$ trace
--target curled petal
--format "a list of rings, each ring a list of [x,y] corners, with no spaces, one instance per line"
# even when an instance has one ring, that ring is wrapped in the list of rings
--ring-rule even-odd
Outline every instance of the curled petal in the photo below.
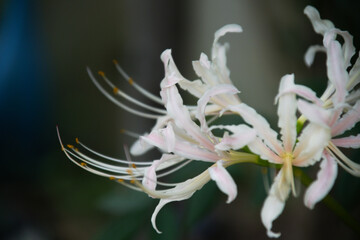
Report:
[[[247,145],[255,139],[256,135],[256,131],[253,129],[245,125],[230,125],[226,126],[214,126],[213,130],[214,128],[221,129],[226,129],[231,131],[234,133],[231,135],[224,135],[220,143],[215,146],[216,149],[222,151],[226,151],[232,149],[234,150],[242,148]]]
[[[215,32],[213,46],[217,46],[216,45],[220,37],[224,36],[227,32],[228,33],[234,32],[232,33],[238,32],[242,32],[243,30],[241,26],[236,24],[229,24],[224,26]],[[212,57],[215,58],[214,54],[214,52]]]
[[[321,126],[326,127],[328,126],[331,112],[317,105],[312,104],[302,100],[298,100],[298,106],[299,110],[309,121],[320,125]]]
[[[326,52],[326,51],[325,47],[318,45],[314,45],[309,47],[304,56],[304,59],[305,63],[308,67],[312,65],[313,61],[314,61],[315,55],[318,52]]]
[[[305,194],[304,199],[304,203],[308,208],[313,209],[315,204],[322,200],[330,191],[335,181],[337,174],[337,164],[334,158],[324,151],[323,155],[323,159],[320,165],[320,169],[317,175],[317,179],[309,186]]]
[[[257,135],[261,137],[260,138],[264,140],[265,144],[269,146],[274,152],[279,153],[283,151],[282,147],[277,139],[277,133],[273,130],[271,129],[269,124],[264,117],[257,113],[254,109],[243,103],[241,103],[241,104],[229,106],[222,111],[229,110],[239,114],[244,120],[244,121],[253,126],[253,128],[257,131]]]
[[[360,81],[360,54],[359,54],[357,59],[349,73],[349,82],[347,88],[348,90],[352,90]]]
[[[197,104],[198,106],[196,114],[196,118],[200,121],[201,129],[201,130],[206,132],[208,127],[206,123],[205,114],[205,109],[208,103],[211,99],[213,97],[220,94],[235,94],[239,92],[233,85],[225,84],[221,84],[216,86],[205,92],[205,94],[198,100]]]
[[[236,198],[237,194],[237,187],[233,179],[228,172],[223,166],[222,164],[222,160],[221,160],[216,163],[216,164],[209,168],[209,172],[211,179],[215,181],[220,190],[224,193],[228,195],[228,199],[227,199],[226,203],[230,203]]]
[[[334,28],[334,26],[332,22],[328,20],[324,20],[320,18],[320,14],[319,13],[315,8],[311,6],[307,6],[304,10],[304,12],[310,20],[316,33],[322,34],[323,35],[328,31],[333,28]]]
[[[282,212],[284,208],[286,200],[290,192],[290,184],[283,181],[284,177],[283,176],[283,169],[281,169],[274,181],[272,185],[268,196],[265,201],[261,211],[261,219],[263,224],[267,230],[268,237],[276,238],[280,237],[281,233],[275,233],[271,231],[273,222]]]
[[[165,162],[170,160],[174,159],[174,155],[172,155],[164,154],[161,158],[160,160],[155,160],[150,167],[146,168],[144,172],[144,176],[142,182],[143,185],[147,188],[151,190],[155,190],[157,183],[157,178],[156,171],[159,166],[160,165]]]

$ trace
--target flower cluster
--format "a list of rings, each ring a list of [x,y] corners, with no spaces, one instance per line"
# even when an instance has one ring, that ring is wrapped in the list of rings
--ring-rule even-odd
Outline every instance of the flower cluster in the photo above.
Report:
[[[210,58],[202,52],[199,60],[193,62],[193,67],[199,79],[191,81],[183,77],[174,63],[170,50],[165,50],[161,56],[165,71],[165,76],[161,83],[160,97],[153,95],[141,87],[114,61],[116,67],[121,75],[136,89],[150,100],[163,106],[154,107],[139,101],[119,89],[102,72],[98,73],[109,87],[104,87],[88,69],[89,76],[102,93],[121,108],[139,116],[157,120],[150,133],[140,136],[131,132],[125,132],[138,138],[129,151],[126,148],[126,160],[116,159],[97,152],[76,139],[79,148],[72,145],[64,146],[59,138],[63,151],[70,160],[86,170],[101,176],[107,177],[135,190],[143,191],[153,198],[160,199],[151,219],[154,229],[160,233],[155,222],[157,214],[165,204],[190,198],[194,193],[211,180],[215,181],[219,189],[227,195],[227,203],[233,202],[237,195],[236,184],[226,168],[234,164],[247,162],[261,165],[269,163],[278,170],[261,211],[261,219],[269,237],[279,237],[281,233],[273,233],[271,224],[283,211],[285,203],[291,192],[296,196],[294,180],[294,167],[309,167],[320,161],[320,169],[315,180],[307,189],[303,200],[307,207],[312,208],[327,195],[334,183],[339,165],[354,176],[360,176],[360,165],[352,161],[343,154],[339,148],[360,148],[360,134],[353,136],[346,136],[347,131],[353,128],[360,119],[360,91],[356,89],[360,81],[360,56],[352,66],[351,60],[355,53],[351,35],[334,27],[333,23],[328,20],[323,20],[315,8],[308,6],[304,11],[310,20],[315,31],[323,36],[323,45],[311,46],[305,55],[305,63],[310,66],[317,52],[325,52],[326,58],[328,85],[321,97],[317,97],[315,92],[305,86],[294,84],[294,74],[284,75],[280,81],[279,92],[275,99],[277,107],[279,134],[271,128],[267,120],[251,107],[240,100],[238,96],[239,92],[230,79],[230,72],[226,65],[226,56],[227,44],[220,44],[218,40],[227,33],[242,32],[242,28],[235,24],[227,25],[216,31]],[[170,183],[158,180],[180,169],[194,161],[201,161],[209,163],[208,168],[199,175],[180,183]],[[152,161],[136,162],[131,160],[131,155],[136,156],[144,154],[150,149],[156,147],[162,152],[161,158]],[[224,125],[216,125],[212,122],[224,114],[237,114],[243,119],[244,124]],[[185,105],[178,88],[185,90],[198,99],[196,106]],[[131,108],[120,100],[126,100],[145,110],[143,111]],[[214,129],[221,129],[224,135],[216,136]]]

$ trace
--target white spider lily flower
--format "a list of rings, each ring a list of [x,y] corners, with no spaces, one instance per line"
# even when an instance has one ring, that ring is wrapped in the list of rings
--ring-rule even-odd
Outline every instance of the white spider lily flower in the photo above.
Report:
[[[164,51],[161,56],[162,61],[164,62],[166,75],[172,75],[178,79],[178,84],[182,89],[186,90],[194,96],[199,98],[208,90],[221,84],[228,84],[233,85],[233,84],[230,78],[230,72],[226,65],[226,51],[229,47],[228,44],[220,44],[218,41],[221,37],[228,33],[242,32],[241,26],[234,24],[230,24],[224,26],[215,32],[212,49],[211,62],[206,54],[201,53],[199,61],[193,61],[193,67],[196,73],[201,79],[190,81],[183,77],[176,66],[171,54],[171,50],[169,49]],[[221,94],[211,99],[211,101],[220,107],[224,107],[230,104],[233,105],[240,103],[240,100],[237,95]]]
[[[321,51],[325,52],[327,56],[327,73],[329,80],[328,86],[321,97],[317,99],[315,95],[298,94],[303,97],[316,103],[320,107],[314,108],[303,117],[316,116],[320,117],[324,115],[324,109],[331,113],[330,120],[326,123],[331,130],[331,135],[332,139],[328,142],[328,146],[323,153],[322,160],[317,178],[310,186],[307,190],[304,197],[304,202],[306,206],[312,209],[316,203],[322,200],[331,189],[337,176],[337,164],[343,167],[346,171],[355,176],[360,176],[360,164],[353,162],[342,153],[338,147],[345,148],[360,148],[360,134],[353,136],[343,136],[346,131],[352,129],[360,120],[360,91],[354,88],[360,83],[360,55],[352,67],[350,61],[355,53],[355,48],[353,44],[352,37],[348,32],[339,30],[328,20],[321,19],[319,13],[315,8],[308,6],[304,12],[309,18],[316,32],[323,35],[323,46],[311,46],[305,55],[305,61],[309,66],[312,63],[316,52]],[[298,107],[303,109],[308,108],[308,104],[304,102],[300,102]],[[339,34],[344,40],[343,46],[336,39]],[[350,71],[346,70],[351,67]]]
[[[236,32],[242,32],[242,28],[238,25],[234,24],[230,24],[224,26],[215,32],[212,50],[212,61],[209,61],[206,55],[202,53],[199,61],[193,61],[194,70],[202,80],[191,81],[184,78],[180,73],[175,64],[171,55],[171,50],[166,50],[161,54],[161,58],[164,63],[166,73],[175,76],[180,79],[179,84],[182,88],[188,91],[198,99],[208,90],[213,87],[223,84],[232,84],[230,77],[230,72],[226,65],[226,51],[228,48],[228,44],[221,44],[217,41],[227,33]],[[99,74],[110,88],[111,91],[108,90],[98,81],[89,68],[86,68],[90,78],[99,90],[111,101],[121,108],[131,113],[142,117],[157,120],[152,130],[160,129],[164,127],[170,119],[169,118],[166,111],[161,107],[154,107],[139,101],[121,90],[107,78],[104,72],[99,71]],[[206,115],[216,114],[225,106],[231,104],[238,104],[240,101],[237,95],[231,95],[223,94],[210,99],[214,103],[205,108]],[[120,66],[115,59],[114,61],[115,67],[125,80],[139,92],[150,100],[157,104],[162,104],[162,100],[158,97],[149,92],[136,83]],[[130,149],[130,153],[135,156],[142,155],[153,147],[140,140],[136,140]],[[195,106],[186,106],[189,110],[191,117],[195,117]],[[132,104],[137,106],[143,110],[136,109],[126,104],[120,99],[124,99]]]
[[[320,160],[323,150],[326,146],[330,138],[330,130],[324,122],[316,121],[317,119],[310,118],[310,122],[304,129],[299,137],[297,138],[296,126],[297,120],[296,114],[297,106],[296,94],[286,90],[291,89],[296,89],[299,91],[311,92],[304,85],[300,88],[294,84],[294,75],[285,75],[281,80],[279,90],[279,94],[276,98],[278,102],[278,114],[279,118],[278,125],[280,129],[282,143],[277,138],[277,133],[271,129],[267,121],[252,108],[243,103],[239,105],[227,107],[229,110],[238,114],[249,124],[253,126],[257,133],[258,139],[252,142],[248,145],[251,150],[262,158],[270,162],[283,165],[276,177],[272,185],[268,196],[264,203],[261,213],[261,218],[269,237],[279,237],[281,233],[275,233],[271,231],[273,221],[280,215],[284,208],[285,202],[289,195],[291,188],[294,195],[296,195],[293,176],[293,166],[304,167],[311,165]],[[310,110],[314,106],[309,106]]]
[[[169,115],[173,120],[168,122],[165,128],[154,130],[149,134],[140,138],[149,144],[153,145],[165,152],[174,154],[187,159],[198,160],[212,163],[213,165],[197,177],[178,184],[173,188],[166,190],[155,190],[157,178],[155,172],[160,161],[154,162],[147,172],[147,176],[151,176],[152,182],[143,181],[142,186],[143,190],[152,197],[161,199],[153,214],[152,221],[154,228],[160,233],[156,226],[155,222],[156,216],[162,207],[166,204],[173,201],[180,201],[191,197],[194,192],[199,189],[211,179],[215,181],[221,191],[228,195],[227,203],[233,202],[237,194],[236,185],[230,175],[224,168],[236,163],[255,160],[257,157],[253,155],[234,151],[245,146],[255,139],[255,131],[245,125],[231,126],[213,126],[209,128],[205,119],[205,110],[210,99],[215,99],[219,95],[235,95],[238,91],[233,85],[225,84],[218,85],[206,91],[198,101],[196,116],[200,123],[200,126],[195,123],[191,117],[188,109],[183,105],[183,101],[176,86],[182,80],[173,74],[167,74],[161,84],[162,87],[161,94],[165,107]],[[225,129],[232,132],[233,134],[226,133],[221,140],[213,135],[211,130],[216,128]]]

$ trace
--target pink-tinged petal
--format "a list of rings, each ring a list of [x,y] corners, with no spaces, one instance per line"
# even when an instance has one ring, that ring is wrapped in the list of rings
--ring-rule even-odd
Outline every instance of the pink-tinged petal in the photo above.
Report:
[[[237,187],[233,179],[228,172],[223,166],[222,164],[222,160],[221,160],[216,163],[216,164],[209,168],[209,172],[211,179],[215,181],[219,189],[224,193],[228,195],[228,199],[227,199],[226,203],[230,203],[236,198],[237,194]]]
[[[309,186],[305,194],[304,199],[304,203],[308,208],[313,209],[316,203],[320,201],[328,194],[332,187],[335,181],[337,174],[337,168],[338,170],[337,164],[334,158],[328,154],[325,150],[323,156],[324,157],[320,165],[320,169],[317,175],[317,179]]]
[[[166,140],[166,146],[167,152],[173,152],[175,147],[175,134],[173,130],[172,125],[170,122],[167,127],[163,130],[163,135]]]
[[[169,116],[173,118],[177,126],[187,132],[187,134],[195,140],[202,146],[210,150],[214,150],[214,146],[212,142],[208,138],[201,130],[199,126],[194,122],[192,120],[189,112],[187,108],[183,105],[183,101],[175,85],[163,88],[161,91],[161,95],[164,102]]]
[[[349,73],[349,82],[347,88],[348,90],[352,90],[359,82],[360,84],[360,54],[359,54],[357,59],[355,63]]]
[[[154,160],[151,166],[145,169],[143,178],[142,183],[147,189],[154,190],[156,189],[157,182],[157,178],[156,171],[160,164],[173,158],[173,155],[170,155],[164,154],[160,160]]]
[[[353,36],[346,31],[342,31],[338,29],[332,29],[325,34],[324,40],[326,43],[330,41],[335,41],[337,37],[337,35],[339,35],[344,39],[344,43],[342,49],[344,59],[345,67],[346,68],[350,66],[351,65],[350,61],[354,54],[355,54],[355,50],[356,50],[353,44]]]
[[[343,103],[348,93],[346,87],[348,80],[348,74],[346,70],[344,57],[342,51],[341,47],[339,42],[332,40],[328,39],[331,38],[331,34],[326,34],[324,38],[324,46],[326,47],[327,55],[327,62],[326,60],[327,68],[327,74],[330,81],[334,86],[336,91],[332,98],[334,105]]]
[[[220,143],[215,146],[216,149],[222,151],[226,151],[232,149],[234,150],[242,148],[247,145],[255,139],[256,135],[256,131],[253,129],[245,125],[229,125],[225,126],[214,126],[215,128],[220,129],[225,129],[229,130],[234,133],[232,135],[224,134],[224,135]]]
[[[234,24],[229,24],[224,26],[215,32],[214,37],[213,48],[215,48],[219,39],[220,38],[226,34],[229,33],[239,33],[243,31],[242,27],[240,25]],[[212,59],[216,58],[216,51],[215,53],[213,49],[212,54]]]
[[[171,54],[171,50],[167,48],[161,55],[161,60],[163,61],[165,70],[165,77],[161,83],[161,87],[169,86],[170,85],[168,76],[172,76],[172,80],[176,79],[181,88],[189,92],[193,95],[199,98],[200,98],[205,91],[206,91],[206,87],[200,80],[190,81],[184,78],[180,73],[176,66]],[[170,84],[174,84],[174,80],[173,82]]]
[[[130,151],[131,155],[135,156],[139,156],[144,154],[150,150],[154,148],[154,146],[150,144],[149,144],[141,139],[137,139],[132,145],[130,149]]]
[[[298,139],[299,140],[295,147],[293,154],[295,159],[292,161],[293,165],[303,167],[311,165],[320,160],[322,153],[324,149],[328,144],[331,138],[330,129],[326,127],[323,127],[318,124],[310,122],[304,129],[302,133]]]
[[[325,47],[318,45],[314,45],[309,47],[304,56],[304,60],[306,65],[309,67],[311,66],[314,60],[315,56],[316,53],[319,52],[326,52],[326,51]]]
[[[281,138],[283,142],[284,150],[287,152],[291,152],[295,143],[296,139],[296,123],[297,119],[296,114],[297,107],[296,98],[294,93],[287,93],[285,94],[280,94],[278,106],[277,113],[279,117],[278,123],[279,129],[280,127]],[[279,92],[281,93],[285,90],[294,86],[294,75],[292,74],[283,76],[280,82]]]
[[[182,141],[181,139],[177,139],[176,138],[173,152],[178,155],[189,159],[199,160],[203,161],[212,162],[218,161],[219,157],[215,152],[208,151],[207,149],[201,148],[194,144],[187,141]],[[164,151],[168,150],[167,149],[167,144],[166,140],[163,135],[160,131],[153,131],[148,135],[140,137],[145,141],[151,144]]]
[[[272,163],[283,164],[283,162],[282,158],[280,158],[278,154],[277,154],[273,151],[258,138],[256,138],[256,139],[248,144],[248,146],[252,152],[260,156],[261,159],[267,160]],[[279,152],[280,155],[283,152]]]
[[[356,148],[354,149],[360,148],[360,134],[359,134],[355,136],[351,136],[342,138],[333,139],[331,140],[333,144],[339,147],[350,148]]]
[[[213,67],[218,76],[220,82],[222,83],[229,84],[233,84],[230,78],[230,71],[227,66],[226,52],[229,48],[229,44],[226,43],[222,45],[218,44],[216,48],[213,48],[213,55],[211,56],[216,56],[216,58],[212,57],[213,65]]]
[[[307,6],[304,10],[304,12],[310,20],[316,33],[322,34],[323,35],[328,31],[333,28],[334,28],[334,26],[332,22],[328,20],[324,20],[320,18],[320,16],[319,12],[315,8],[311,6]]]
[[[229,106],[223,111],[228,110],[229,110],[240,115],[244,120],[244,121],[253,126],[253,128],[257,131],[257,135],[264,140],[265,144],[269,146],[272,150],[278,153],[282,152],[283,150],[280,143],[277,139],[277,133],[273,130],[271,129],[269,124],[264,117],[257,113],[254,109],[243,103],[241,103],[241,104]]]
[[[282,212],[284,208],[286,199],[288,198],[290,191],[290,184],[284,181],[283,172],[282,168],[276,177],[275,176],[274,182],[271,187],[269,194],[265,201],[261,211],[261,219],[263,224],[267,230],[268,237],[274,238],[278,238],[282,234],[272,232],[272,224],[274,220],[278,218],[278,217]]]
[[[202,131],[207,132],[208,128],[205,117],[205,109],[208,103],[211,99],[213,97],[222,94],[231,94],[231,95],[235,94],[239,92],[233,85],[225,84],[221,84],[216,86],[205,92],[203,96],[199,99],[197,103],[198,108],[197,106],[196,118],[200,121],[201,129]]]
[[[337,136],[342,134],[346,131],[352,129],[356,124],[356,123],[360,121],[360,100],[358,100],[354,106],[345,114],[333,125],[331,130],[332,136]]]
[[[331,112],[317,105],[312,104],[302,100],[298,100],[298,108],[301,113],[311,122],[318,124],[324,127],[328,127],[329,123]]]
[[[279,97],[280,97],[285,94],[291,93],[295,94],[316,104],[320,106],[324,105],[323,104],[322,100],[317,97],[315,92],[309,88],[305,86],[293,84],[287,84],[278,94],[275,99],[275,103],[278,101]]]

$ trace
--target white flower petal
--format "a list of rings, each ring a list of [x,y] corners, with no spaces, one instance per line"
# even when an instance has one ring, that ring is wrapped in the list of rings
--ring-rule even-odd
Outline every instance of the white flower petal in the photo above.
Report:
[[[216,163],[216,164],[209,168],[209,172],[211,179],[215,181],[220,190],[224,193],[228,195],[228,199],[227,199],[226,203],[230,203],[236,198],[237,194],[237,187],[233,179],[228,172],[223,166],[222,164],[222,160],[221,160]]]
[[[242,27],[240,25],[234,24],[229,24],[224,26],[215,32],[214,37],[213,47],[216,46],[217,43],[220,37],[221,37],[228,33],[234,33],[239,32],[239,33],[243,31]],[[213,57],[213,60],[216,56],[215,57],[213,53],[212,59]]]
[[[135,156],[139,156],[144,154],[150,150],[154,148],[154,146],[144,141],[140,138],[141,139],[136,140],[132,145],[130,149],[130,151],[131,155]]]
[[[313,209],[316,203],[320,201],[328,194],[332,187],[335,181],[337,174],[337,168],[338,170],[337,164],[334,158],[324,151],[323,159],[320,165],[320,169],[317,175],[317,179],[309,186],[305,194],[304,199],[304,203],[308,208]]]
[[[277,113],[279,117],[278,124],[281,134],[281,139],[282,139],[285,152],[291,152],[295,143],[296,137],[296,120],[297,122],[296,113],[297,107],[296,98],[294,93],[285,93],[287,94],[282,94],[279,98]],[[294,87],[294,75],[292,74],[283,76],[280,83],[279,92],[283,92],[286,89]]]
[[[304,10],[304,12],[310,20],[316,33],[318,33],[323,35],[329,30],[334,28],[334,26],[332,22],[328,20],[324,20],[320,18],[320,14],[319,13],[315,8],[311,6],[307,6]]]
[[[229,110],[238,114],[244,119],[244,121],[253,126],[253,128],[257,131],[258,137],[259,135],[261,139],[263,139],[266,144],[267,145],[275,152],[279,153],[283,151],[283,150],[280,143],[277,139],[277,133],[273,130],[271,129],[269,124],[264,117],[257,113],[254,109],[243,103],[241,103],[241,104],[229,106],[225,109],[223,110]]]
[[[205,117],[205,109],[208,103],[211,99],[213,97],[222,94],[227,94],[231,95],[235,94],[239,92],[233,85],[225,84],[221,84],[216,86],[205,92],[203,96],[199,99],[197,103],[198,108],[197,106],[196,118],[200,121],[201,129],[202,131],[207,132],[208,128]]]
[[[195,140],[202,146],[210,150],[214,150],[214,146],[212,142],[208,138],[201,130],[199,126],[192,120],[188,109],[183,105],[183,101],[175,85],[171,86],[165,87],[161,90],[161,94],[166,108],[169,116],[171,116],[174,120],[176,125],[180,128],[187,132],[187,134]]]
[[[332,37],[330,33],[325,35],[324,40],[324,46],[326,47],[327,55],[327,62],[326,60],[327,68],[327,74],[330,81],[335,87],[335,93],[332,99],[334,105],[340,104],[344,103],[346,96],[348,93],[346,87],[348,80],[348,74],[346,70],[344,57],[339,42],[332,40],[327,39]]]
[[[342,138],[332,139],[332,143],[337,146],[339,147],[350,148],[360,148],[360,134],[359,134],[355,136],[344,137]]]
[[[295,147],[293,154],[295,159],[292,161],[293,165],[303,167],[311,165],[320,160],[322,153],[324,149],[328,144],[331,138],[330,129],[326,127],[323,127],[318,124],[310,122],[304,129],[302,133],[298,139],[299,140]]]
[[[232,125],[228,126],[214,126],[218,129],[226,129],[231,131],[235,134],[229,135],[224,135],[220,143],[215,146],[216,149],[222,151],[226,151],[231,149],[236,150],[242,148],[247,145],[255,139],[256,135],[256,131],[253,129],[245,125]]]
[[[329,123],[330,117],[331,112],[321,107],[307,102],[299,99],[298,104],[298,108],[301,113],[311,122],[318,124],[324,127],[327,127]]]
[[[312,65],[313,61],[314,61],[315,55],[318,52],[326,52],[326,50],[324,46],[316,45],[314,45],[309,47],[304,56],[304,59],[305,63],[308,67]]]
[[[268,237],[276,238],[280,237],[281,233],[275,233],[271,231],[273,221],[278,218],[278,217],[282,212],[284,208],[286,199],[288,198],[290,191],[290,183],[283,183],[283,169],[281,169],[274,181],[272,185],[268,196],[265,201],[261,211],[261,219],[263,224],[267,230]]]
[[[345,114],[333,125],[331,130],[332,136],[337,136],[342,134],[346,131],[352,129],[356,124],[356,123],[360,121],[360,100],[358,100],[354,106]]]

